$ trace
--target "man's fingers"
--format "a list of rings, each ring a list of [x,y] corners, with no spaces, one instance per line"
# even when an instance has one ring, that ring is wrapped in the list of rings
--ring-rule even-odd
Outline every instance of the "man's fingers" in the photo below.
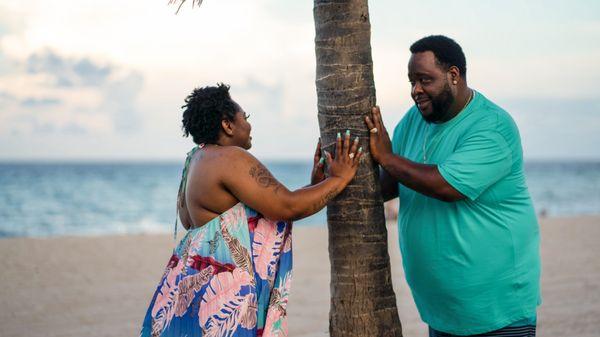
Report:
[[[378,125],[379,116],[378,111],[379,113],[379,108],[378,106],[374,106],[372,109],[372,117],[374,122],[374,126],[377,127]]]
[[[374,119],[370,118],[369,117],[368,129],[371,139],[372,139],[378,136],[379,130],[376,123],[375,123]]]
[[[383,123],[383,119],[382,118],[380,109],[377,105],[375,109],[375,114],[377,115],[377,119],[378,123],[377,123],[379,130],[382,134],[387,132]]]
[[[378,128],[378,131],[382,131],[381,124],[380,111],[378,106],[372,108],[372,113],[375,126],[376,127]]]
[[[381,123],[379,122],[380,120],[380,115],[378,114],[379,110],[379,107],[375,106],[374,108],[373,106],[371,113],[371,117],[368,116],[364,118],[366,122],[371,136],[378,136],[381,132],[383,127]],[[370,137],[373,138],[375,137]]]
[[[369,130],[371,130],[374,126],[372,119],[368,116],[366,116],[365,119],[365,121]]]
[[[379,128],[378,129],[378,131],[382,131],[382,126],[381,121],[380,110],[378,106],[376,106],[372,108],[372,113],[375,127]]]

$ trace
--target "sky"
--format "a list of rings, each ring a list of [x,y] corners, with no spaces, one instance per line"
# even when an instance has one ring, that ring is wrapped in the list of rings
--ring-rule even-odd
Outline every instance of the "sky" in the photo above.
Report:
[[[183,101],[193,88],[222,82],[230,84],[232,96],[249,114],[253,129],[253,152],[259,159],[272,160],[297,159],[310,160],[319,133],[316,106],[313,1],[303,0],[205,0],[200,8],[188,1],[175,16],[176,6],[169,6],[167,1],[115,0],[31,1],[0,1],[0,161],[25,160],[59,161],[64,160],[182,160],[193,144],[190,138],[182,138],[181,117]],[[468,84],[504,108],[513,116],[520,130],[525,159],[600,160],[600,1],[516,1],[460,0],[451,2],[427,0],[416,1],[370,0],[371,39],[377,96],[387,128],[391,130],[412,105],[407,74],[410,44],[425,35],[442,34],[452,37],[462,46],[467,58]]]

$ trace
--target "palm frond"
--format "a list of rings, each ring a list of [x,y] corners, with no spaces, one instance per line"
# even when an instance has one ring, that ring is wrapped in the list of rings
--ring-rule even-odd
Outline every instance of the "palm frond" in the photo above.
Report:
[[[178,14],[179,11],[183,5],[186,1],[187,0],[169,0],[169,5],[174,5],[178,3],[179,1],[179,4],[177,10],[175,14]],[[196,3],[199,7],[202,4],[203,0],[192,0],[192,9]]]

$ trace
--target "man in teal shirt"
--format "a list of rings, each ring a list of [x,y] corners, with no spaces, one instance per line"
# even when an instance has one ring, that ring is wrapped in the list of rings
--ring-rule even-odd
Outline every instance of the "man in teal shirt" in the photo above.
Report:
[[[517,127],[508,113],[479,93],[467,86],[465,57],[460,46],[453,40],[444,36],[430,36],[413,43],[408,67],[412,98],[416,103],[396,126],[391,142],[377,106],[366,120],[370,133],[370,149],[373,157],[382,167],[380,179],[384,200],[400,197],[398,227],[405,274],[421,317],[429,326],[429,336],[462,336],[480,334],[491,336],[535,336],[536,309],[541,301],[539,285],[540,273],[539,228],[524,176],[521,142]]]

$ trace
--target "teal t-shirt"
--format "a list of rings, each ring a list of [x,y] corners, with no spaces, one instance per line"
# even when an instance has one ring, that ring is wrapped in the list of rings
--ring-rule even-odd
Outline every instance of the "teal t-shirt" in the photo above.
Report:
[[[406,278],[423,321],[436,330],[459,335],[477,334],[498,329],[526,319],[535,319],[537,305],[541,303],[540,286],[539,227],[524,176],[521,142],[517,127],[508,113],[476,91],[474,97],[467,107],[453,119],[441,124],[426,123],[414,105],[394,129],[393,152],[415,162],[436,165],[446,181],[467,197],[459,202],[445,202],[424,195],[399,184],[399,238]]]

